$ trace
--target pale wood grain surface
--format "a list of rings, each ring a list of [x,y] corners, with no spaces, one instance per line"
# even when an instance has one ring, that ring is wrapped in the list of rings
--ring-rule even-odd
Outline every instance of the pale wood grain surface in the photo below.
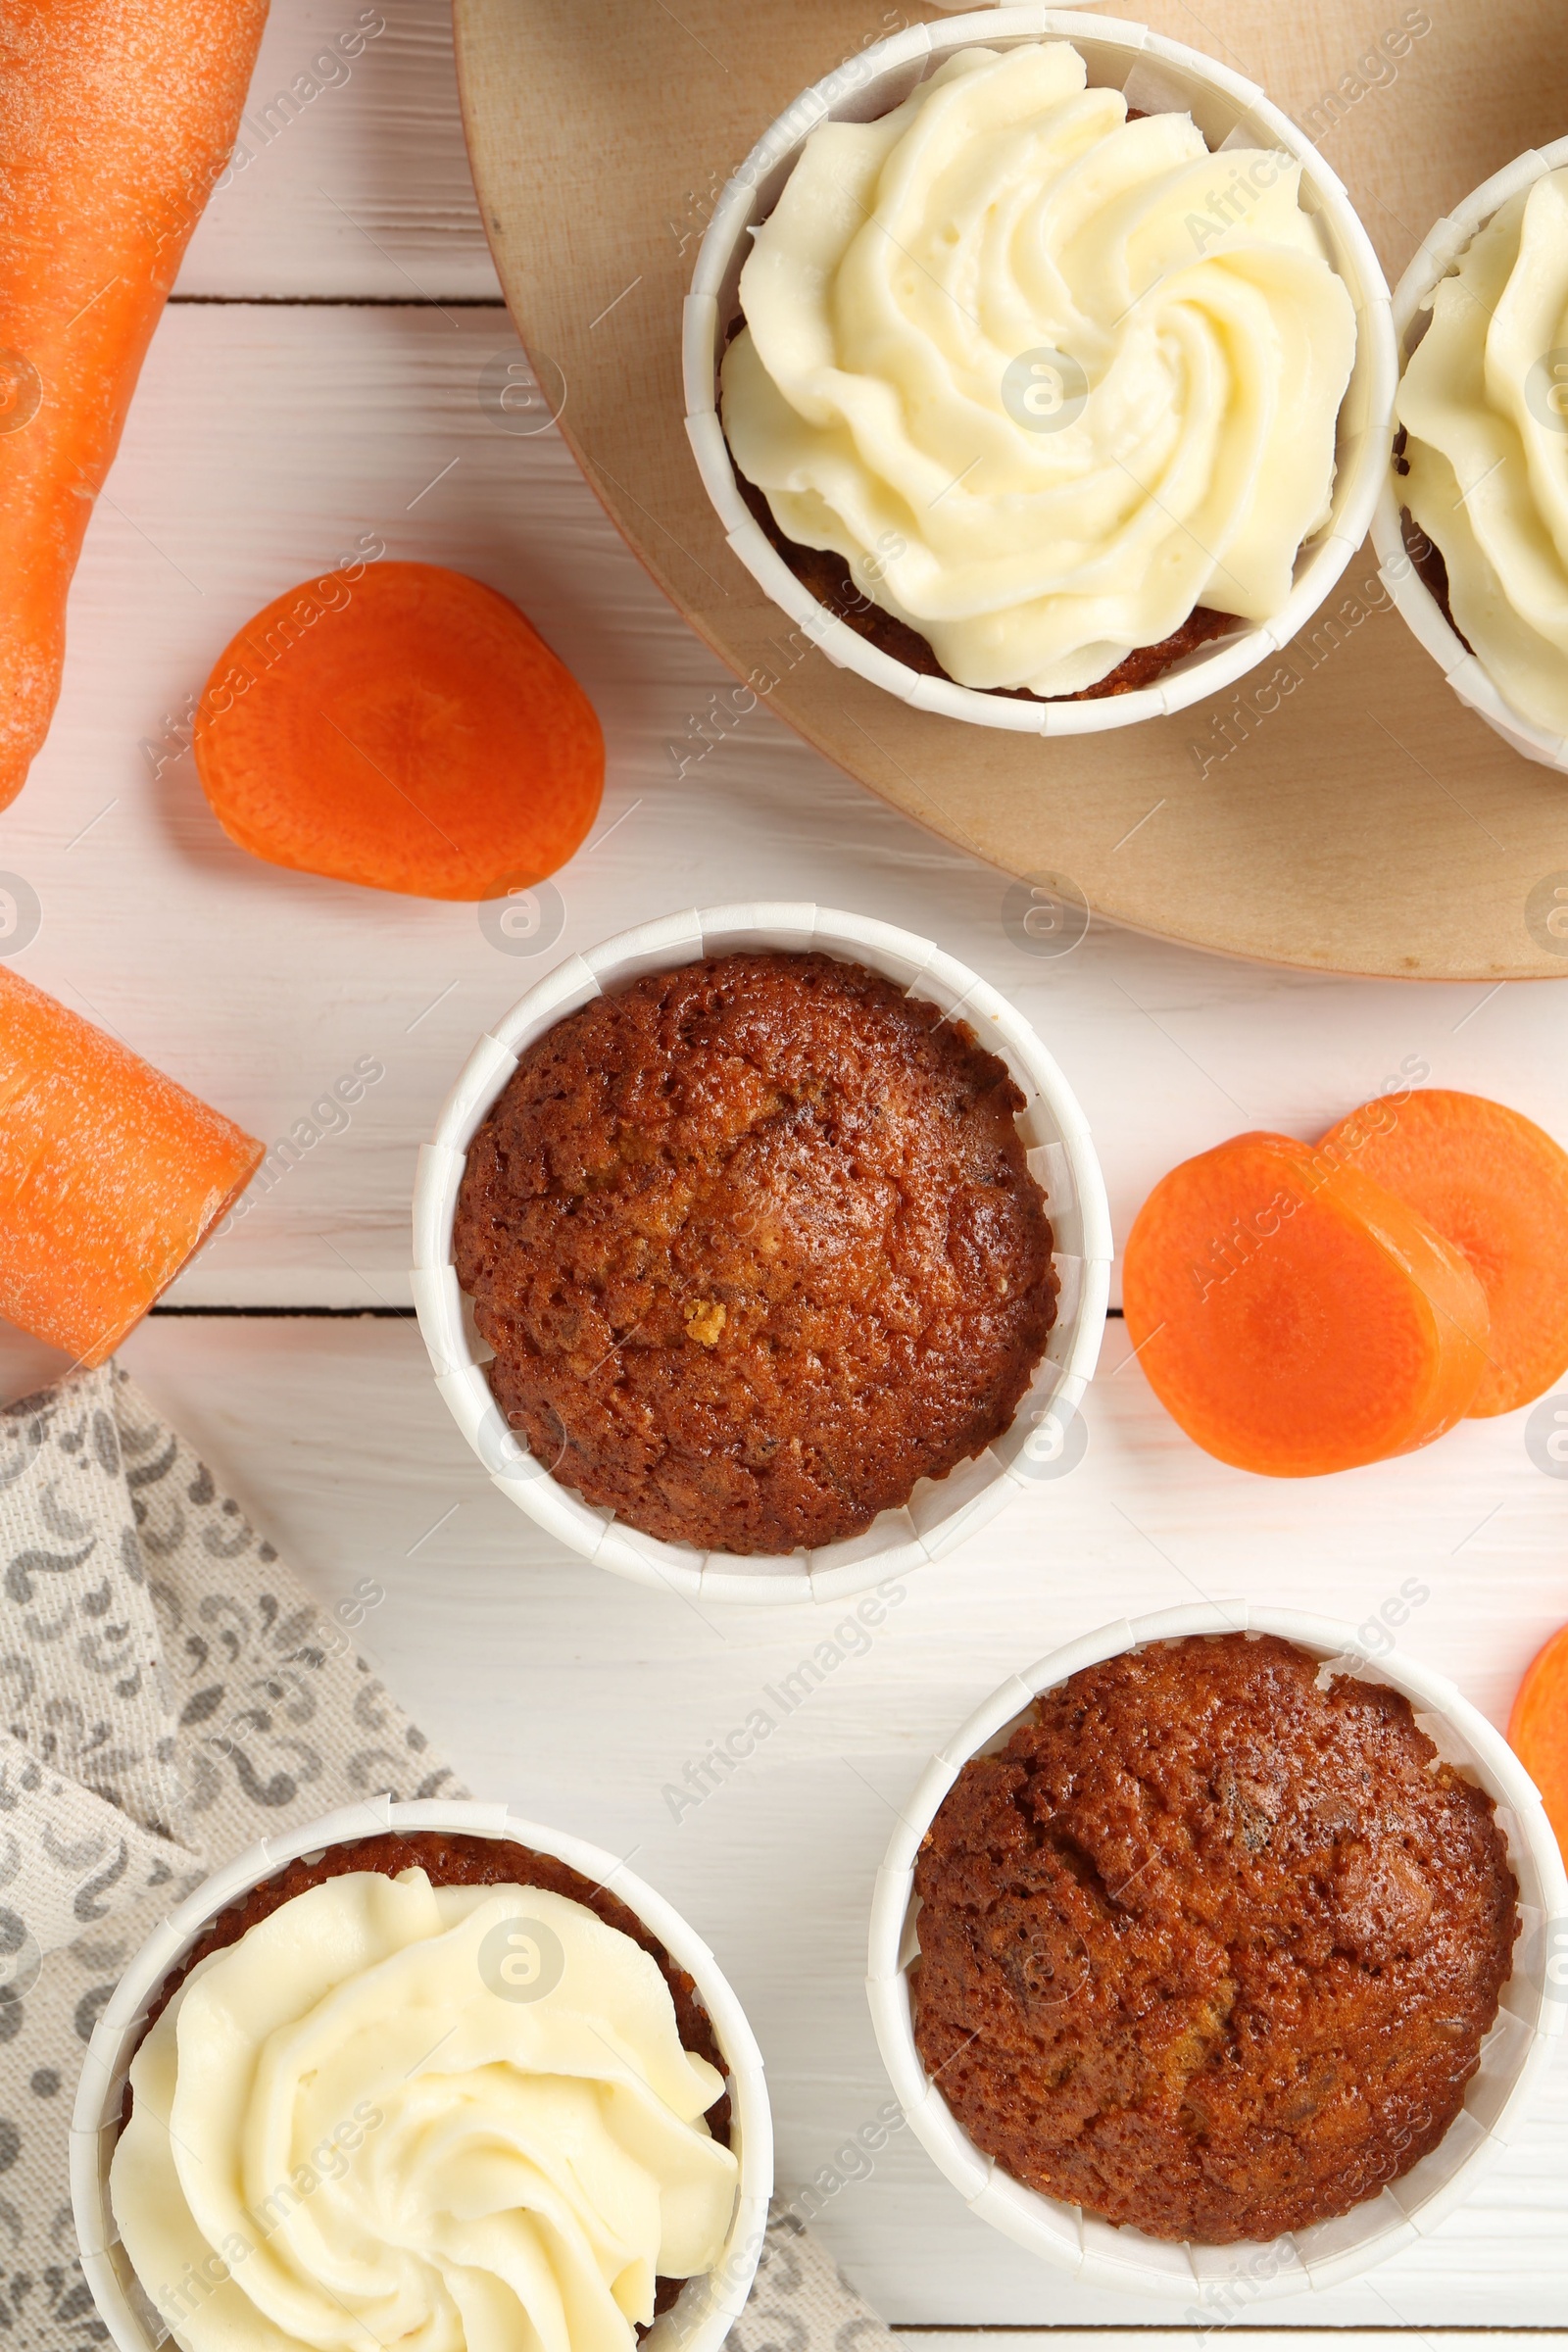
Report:
[[[472,910],[378,897],[252,864],[216,831],[185,757],[154,776],[144,752],[254,608],[370,531],[395,554],[456,563],[517,596],[589,687],[607,722],[611,775],[594,844],[562,876],[562,954],[692,900],[784,892],[851,904],[931,934],[1003,986],[1042,1027],[1087,1104],[1104,1158],[1118,1232],[1170,1162],[1248,1124],[1311,1135],[1415,1054],[1438,1081],[1497,1093],[1568,1140],[1562,997],[1554,987],[1409,986],[1338,980],[1208,957],[1098,925],[1070,956],[1041,960],[1004,928],[1004,877],[895,813],[761,713],[727,735],[710,716],[726,678],[612,530],[559,436],[510,437],[478,402],[484,363],[515,348],[504,314],[451,306],[494,289],[466,174],[439,0],[400,0],[345,83],[311,102],[203,223],[184,283],[207,296],[343,296],[325,304],[185,302],[166,318],[75,587],[65,703],[32,783],[0,822],[0,867],[36,887],[43,924],[16,964],[272,1139],[363,1054],[385,1064],[345,1132],[329,1135],[178,1287],[187,1303],[374,1303],[405,1298],[413,1155],[470,1042],[544,967],[494,948]],[[388,1590],[365,1636],[398,1691],[473,1783],[625,1851],[711,1936],[767,2044],[786,2187],[807,2181],[886,2096],[859,1986],[870,1875],[921,1757],[1008,1668],[1110,1614],[1234,1591],[1362,1618],[1411,1574],[1432,1593],[1398,1638],[1500,1719],[1523,1661],[1568,1607],[1563,1489],[1531,1464],[1520,1417],[1467,1426],[1431,1452],[1348,1479],[1275,1487],[1211,1464],[1160,1413],[1113,1326],[1082,1468],[909,1589],[875,1647],[791,1720],[774,1750],[676,1825],[661,1789],[815,1640],[814,1621],[780,1612],[701,1617],[568,1560],[487,1486],[436,1398],[416,1331],[404,1323],[158,1317],[130,1342],[125,1361],[223,1470],[326,1602],[371,1574]],[[1282,2327],[1553,2327],[1568,2313],[1568,2094],[1561,2069],[1518,2149],[1429,2247],[1331,2299],[1271,2307]],[[1074,2291],[968,2216],[917,2148],[897,2139],[872,2179],[846,2186],[819,2225],[855,2278],[895,2321],[1056,2327],[1160,2326],[1161,2308]],[[259,90],[269,95],[358,11],[276,0]],[[0,1351],[5,1396],[46,1377],[55,1358],[11,1334]],[[335,230],[326,187],[380,238]],[[400,267],[447,304],[418,307]]]
[[[195,232],[177,283],[181,297],[500,300],[461,136],[450,20],[444,9],[422,0],[290,0],[272,8],[248,102],[232,180],[216,193]]]

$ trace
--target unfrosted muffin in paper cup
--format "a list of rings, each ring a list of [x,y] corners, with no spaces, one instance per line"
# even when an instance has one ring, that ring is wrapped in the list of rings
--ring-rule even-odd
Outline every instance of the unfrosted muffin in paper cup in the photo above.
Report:
[[[1111,1248],[1104,1193],[1083,1115],[1052,1055],[1005,998],[930,942],[872,919],[808,904],[746,904],[669,915],[566,960],[480,1041],[422,1154],[416,1196],[414,1295],[442,1396],[500,1491],[573,1549],[613,1571],[664,1590],[748,1601],[841,1599],[946,1553],[1008,1501],[1072,1469],[1084,1448],[1079,1407],[1102,1334]]]
[[[1045,734],[1099,730],[1183,708],[1228,684],[1294,635],[1333,585],[1370,521],[1395,368],[1387,288],[1343,188],[1301,132],[1239,74],[1139,26],[1021,5],[912,27],[848,61],[782,115],[729,183],[705,239],[685,316],[686,423],[701,471],[736,553],[812,643],[911,705],[978,723]]]
[[[1401,363],[1393,462],[1373,528],[1384,579],[1412,631],[1443,668],[1453,691],[1525,758],[1559,770],[1568,769],[1568,138],[1515,160],[1434,226],[1399,282],[1394,312]]]
[[[1236,1600],[1107,1625],[1007,1680],[940,1751],[903,1812],[875,1886],[867,1987],[882,2057],[913,2132],[972,2209],[1015,2241],[1085,2281],[1185,2301],[1192,2325],[1239,2320],[1261,2298],[1332,2285],[1419,2241],[1468,2193],[1489,2157],[1510,2140],[1563,2025],[1568,1960],[1568,1881],[1539,1794],[1505,1741],[1448,1682],[1391,1651],[1383,1620],[1363,1630]],[[997,2069],[1021,2031],[1029,2044],[1002,2077]],[[1275,2235],[1246,2236],[1250,2216],[1267,2221]],[[1027,2172],[1082,2198],[1024,2184]]]
[[[187,2352],[272,2352],[280,2343],[489,2342],[517,2329],[576,2352],[714,2352],[745,2302],[760,2251],[771,2180],[771,2132],[759,2050],[712,1955],[671,1908],[608,1853],[493,1806],[378,1798],[259,1845],[200,1887],[136,1955],[92,2034],[71,2134],[73,2205],[85,2273],[106,2328],[122,2352],[147,2352],[170,2335]]]

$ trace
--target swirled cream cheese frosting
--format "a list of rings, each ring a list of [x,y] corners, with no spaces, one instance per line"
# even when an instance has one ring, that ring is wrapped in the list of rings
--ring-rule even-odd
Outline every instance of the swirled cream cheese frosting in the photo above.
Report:
[[[733,458],[787,538],[843,557],[859,591],[926,638],[949,676],[967,687],[1071,694],[1103,680],[1133,649],[1163,644],[1200,605],[1255,623],[1285,605],[1299,545],[1327,520],[1335,470],[1336,421],[1355,355],[1354,307],[1298,197],[1299,167],[1283,154],[1239,148],[1212,155],[1189,116],[1165,113],[1131,122],[1119,90],[1087,87],[1084,58],[1061,40],[956,53],[897,110],[871,123],[824,122],[810,134],[743,269],[739,290],[745,324],[723,359],[721,412]]]
[[[655,2278],[704,2273],[719,2256],[731,2217],[738,2165],[703,2120],[724,2083],[714,2067],[681,2047],[671,1994],[654,1958],[578,1903],[535,1887],[439,1886],[416,1867],[396,1877],[355,1872],[312,1886],[195,1967],[152,2028],[131,2065],[132,2114],[114,2155],[110,2185],[114,2215],[137,2277],[180,2343],[196,2352],[361,2352],[370,2342],[424,2352],[628,2352],[654,2310]]]
[[[1404,498],[1411,517],[1444,556],[1453,621],[1509,705],[1537,724],[1568,737],[1568,168],[1547,173],[1503,206],[1473,240],[1454,274],[1440,280],[1431,299],[1431,324],[1409,360],[1397,396],[1396,416],[1406,431]]]

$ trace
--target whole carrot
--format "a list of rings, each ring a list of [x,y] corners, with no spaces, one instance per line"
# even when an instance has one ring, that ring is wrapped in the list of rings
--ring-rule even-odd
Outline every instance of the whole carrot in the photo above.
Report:
[[[92,507],[114,456],[144,354],[197,219],[232,149],[267,10],[267,0],[5,0],[0,9],[0,808],[14,799],[46,733],[60,687],[66,597]]]

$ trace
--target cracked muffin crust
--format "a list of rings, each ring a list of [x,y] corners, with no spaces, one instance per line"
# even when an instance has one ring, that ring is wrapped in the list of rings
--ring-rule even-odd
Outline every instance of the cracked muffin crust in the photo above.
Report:
[[[969,1760],[927,1833],[915,1868],[920,1954],[909,1975],[919,2056],[971,2141],[1026,2185],[1159,2238],[1218,2244],[1270,2237],[1344,2213],[1409,2170],[1440,2142],[1458,2110],[1512,1965],[1518,1892],[1491,1797],[1439,1759],[1402,1693],[1347,1676],[1320,1687],[1317,1661],[1282,1639],[1237,1635],[1153,1645],[1090,1667],[1045,1694],[1001,1753]]]
[[[871,970],[822,954],[744,952],[647,976],[569,1014],[530,1047],[469,1148],[453,1232],[457,1273],[494,1356],[488,1378],[502,1412],[561,1482],[653,1537],[739,1554],[781,1554],[856,1535],[1005,1430],[1044,1351],[1056,1310],[1051,1226],[1015,1122],[1024,1101],[1004,1064],[963,1028]]]

